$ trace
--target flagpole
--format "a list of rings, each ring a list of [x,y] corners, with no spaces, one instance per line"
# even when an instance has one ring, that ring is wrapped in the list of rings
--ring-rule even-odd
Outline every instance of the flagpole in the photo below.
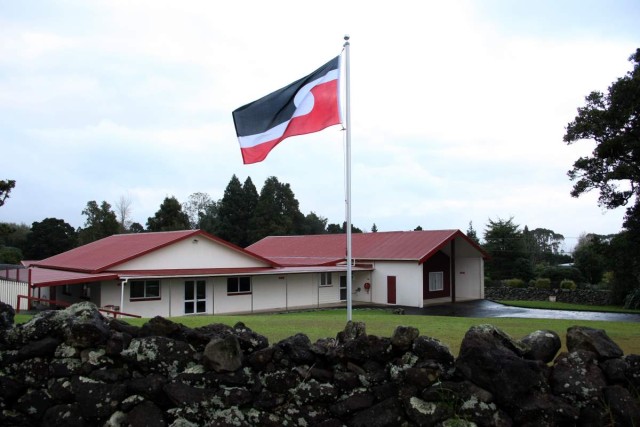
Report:
[[[347,278],[347,321],[352,321],[352,247],[351,212],[351,135],[350,112],[350,48],[349,35],[344,35],[345,61],[346,110],[345,112],[346,132],[346,139],[345,160],[346,166],[345,170],[346,192],[345,202],[346,206],[346,220]]]

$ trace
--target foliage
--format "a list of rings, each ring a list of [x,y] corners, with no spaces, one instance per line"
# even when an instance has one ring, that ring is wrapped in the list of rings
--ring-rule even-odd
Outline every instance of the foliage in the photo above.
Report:
[[[208,213],[211,205],[215,205],[215,203],[207,193],[197,192],[190,195],[187,202],[183,204],[182,208],[189,218],[190,229],[201,229],[201,224]]]
[[[9,197],[11,190],[15,188],[16,181],[14,180],[0,180],[0,207],[2,207],[5,203],[6,199],[9,198]]]
[[[26,242],[27,235],[30,231],[30,227],[23,223],[19,224],[15,223],[0,223],[0,228],[5,229],[6,233],[4,234],[0,231],[0,246],[5,246],[14,247],[23,250]]]
[[[20,264],[23,258],[23,255],[21,250],[17,248],[13,247],[4,246],[0,246],[0,264],[11,264],[15,265]]]
[[[508,287],[513,288],[523,288],[527,287],[525,281],[521,279],[515,278],[511,279],[506,279],[502,281],[503,284]]]
[[[25,258],[35,260],[41,260],[66,251],[76,247],[78,237],[76,232],[73,227],[61,219],[51,218],[46,218],[40,222],[32,222],[31,231],[27,236],[27,240],[25,250]]]
[[[486,262],[486,271],[488,275],[497,280],[508,278],[520,278],[527,281],[533,277],[533,267],[529,260],[527,259],[523,237],[518,225],[513,222],[513,218],[505,220],[499,218],[495,221],[490,219],[484,234],[484,249],[489,253],[490,257]]]
[[[478,237],[477,238],[477,233],[473,226],[473,225],[472,221],[470,221],[466,232],[466,236],[473,241],[478,244],[480,244],[480,241]]]
[[[626,296],[631,291],[640,287],[638,273],[640,270],[637,248],[639,247],[634,235],[628,231],[623,231],[612,238],[609,245],[609,249],[607,253],[610,268],[613,272],[613,279],[610,285],[611,291],[612,301],[617,304],[624,304]]]
[[[147,221],[147,230],[154,232],[166,231],[187,230],[190,228],[189,217],[182,211],[182,207],[178,200],[173,196],[170,197],[166,197],[158,210],[153,217],[149,217]]]
[[[594,140],[596,145],[591,157],[582,157],[577,160],[568,174],[571,180],[576,180],[571,195],[577,197],[586,192],[596,189],[600,191],[599,204],[611,209],[626,205],[629,201],[637,196],[640,189],[640,118],[640,48],[629,59],[634,65],[633,69],[610,86],[606,95],[597,91],[591,92],[586,98],[586,106],[578,109],[578,115],[567,127],[564,141],[569,144],[586,139]],[[628,186],[620,187],[621,181],[626,181]]]
[[[588,283],[592,284],[596,284],[600,282],[604,273],[607,268],[607,251],[611,237],[594,234],[582,234],[579,238],[573,254],[575,267],[579,269]]]
[[[120,224],[117,219],[116,215],[113,211],[110,204],[105,201],[99,206],[96,201],[89,201],[86,207],[81,213],[87,217],[84,228],[78,230],[79,243],[83,245],[112,235],[120,233]]]
[[[299,203],[290,187],[289,183],[280,183],[275,176],[267,178],[263,186],[255,209],[255,213],[251,219],[249,235],[251,242],[255,242],[267,236],[274,236],[295,235],[301,230],[304,217],[299,208]]]
[[[371,228],[371,232],[374,233],[378,232],[378,228],[376,224],[374,222]]]
[[[129,233],[141,233],[145,231],[144,227],[140,223],[136,222],[132,222],[128,229]]]
[[[326,233],[327,222],[327,218],[319,216],[314,212],[311,212],[305,216],[301,230],[301,234],[307,235],[311,235],[322,234]]]
[[[341,234],[346,233],[347,228],[346,224],[346,220],[341,225],[336,223],[327,225],[327,233],[330,234]],[[351,232],[354,233],[364,233],[362,232],[364,231],[357,227],[353,224],[351,224]]]
[[[626,295],[624,307],[626,309],[640,309],[640,287],[635,289]]]
[[[617,302],[622,303],[627,293],[640,286],[640,262],[638,255],[640,251],[640,161],[640,47],[628,58],[633,65],[633,69],[610,85],[606,94],[596,91],[591,92],[586,98],[586,105],[578,109],[578,115],[568,125],[563,139],[568,145],[581,140],[593,140],[596,144],[591,156],[581,157],[575,161],[573,167],[568,173],[569,178],[575,183],[570,195],[577,197],[592,190],[599,190],[598,204],[610,209],[627,206],[624,224],[626,231],[612,239],[609,257],[613,264],[612,295]],[[604,270],[598,272],[600,276]]]
[[[537,289],[551,289],[551,280],[548,278],[539,278],[535,280],[534,287]]]
[[[249,236],[250,223],[258,202],[258,193],[250,177],[246,178],[244,186],[235,175],[233,175],[224,192],[223,198],[218,203],[216,212],[211,206],[206,212],[207,215],[205,220],[206,228],[211,229],[218,236],[226,240],[239,246],[244,247],[254,242]],[[214,215],[217,214],[217,220]]]
[[[538,277],[545,277],[551,280],[552,287],[557,287],[564,280],[571,280],[578,283],[584,282],[583,276],[579,269],[574,267],[566,266],[545,266],[538,271],[537,274]]]
[[[562,280],[559,285],[560,289],[572,290],[576,290],[577,289],[577,285],[576,284],[573,280],[565,279],[566,280]]]

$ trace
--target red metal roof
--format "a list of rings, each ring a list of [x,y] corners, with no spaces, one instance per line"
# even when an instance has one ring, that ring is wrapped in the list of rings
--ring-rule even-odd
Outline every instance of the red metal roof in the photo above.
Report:
[[[359,233],[352,233],[352,254],[353,258],[364,260],[415,260],[422,263],[454,238],[459,237],[464,239],[475,248],[483,256],[487,256],[482,249],[459,230],[430,230],[428,231],[414,231]],[[273,260],[282,265],[300,265],[294,260],[322,260],[337,259],[344,260],[346,256],[346,239],[345,234],[324,234],[320,235],[296,236],[275,236],[267,237],[248,247],[247,250]]]
[[[112,267],[146,254],[184,239],[196,236],[207,238],[236,251],[257,259],[270,265],[274,265],[274,262],[252,253],[246,251],[239,247],[200,230],[186,230],[184,231],[158,232],[113,235],[34,263],[32,265],[49,268],[89,273],[99,273],[107,270]]]
[[[99,274],[83,273],[43,268],[31,268],[31,273],[30,284],[38,287],[53,286],[69,284],[74,284],[94,282],[118,279],[118,275],[113,273],[103,273]]]

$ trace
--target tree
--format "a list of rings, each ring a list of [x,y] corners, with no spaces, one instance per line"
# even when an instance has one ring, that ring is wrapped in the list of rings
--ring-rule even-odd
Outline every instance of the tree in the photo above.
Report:
[[[149,217],[147,221],[147,230],[154,232],[167,231],[186,230],[190,229],[190,225],[189,218],[186,213],[182,211],[182,207],[178,200],[173,196],[169,197],[166,197],[158,210],[153,217]]]
[[[41,260],[66,251],[76,247],[77,243],[77,234],[74,228],[63,220],[54,218],[46,218],[40,222],[32,222],[31,230],[27,237],[27,241],[24,253],[27,259]]]
[[[337,234],[346,233],[347,228],[346,224],[346,220],[341,224],[343,225],[335,224],[329,224],[327,227],[327,233],[330,234]],[[351,224],[351,229],[352,233],[363,233],[363,230],[358,228],[353,224]]]
[[[310,213],[306,215],[303,222],[303,226],[300,234],[308,235],[325,234],[327,225],[327,218],[319,216],[314,212],[310,212]]]
[[[86,244],[118,233],[120,229],[120,224],[117,219],[116,215],[111,208],[111,205],[104,200],[99,207],[96,201],[89,201],[86,207],[81,213],[87,216],[85,227],[78,230],[78,236],[80,244]]]
[[[477,236],[476,230],[473,227],[472,221],[470,221],[469,224],[468,228],[466,232],[467,237],[471,239],[473,241],[478,244],[480,244],[480,241],[478,237]]]
[[[129,233],[141,233],[145,231],[144,227],[140,223],[136,222],[132,222],[130,226],[129,227]]]
[[[258,202],[258,193],[251,179],[247,177],[244,187],[234,173],[226,188],[222,199],[218,202],[217,211],[217,221],[214,221],[212,217],[209,218],[209,224],[214,226],[216,235],[230,242],[242,247],[247,247],[251,242],[249,236],[250,223]],[[209,214],[213,213],[213,209],[209,209]]]
[[[120,225],[120,233],[124,233],[130,230],[132,222],[130,218],[131,214],[131,206],[132,202],[130,197],[122,195],[115,204],[117,215],[118,221]]]
[[[424,229],[419,225],[413,230],[416,231],[421,231]]]
[[[10,195],[11,190],[15,188],[16,181],[14,180],[0,180],[0,206],[1,208],[4,204],[6,199],[9,198],[9,193]]]
[[[613,285],[617,301],[625,299],[620,293],[640,287],[640,197],[640,124],[640,47],[628,58],[633,64],[633,69],[610,85],[606,94],[596,91],[591,92],[586,98],[586,105],[578,110],[578,116],[568,124],[563,140],[568,144],[585,139],[594,140],[596,144],[591,156],[579,158],[568,173],[569,178],[576,182],[571,192],[572,196],[577,197],[586,192],[593,190],[599,190],[598,204],[612,210],[627,205],[623,226],[627,229],[611,242],[615,255],[613,273]]]
[[[188,216],[191,229],[198,229],[203,228],[200,226],[202,217],[206,214],[207,210],[210,205],[215,203],[207,193],[197,192],[190,195],[187,202],[183,204],[183,210]]]
[[[371,229],[371,233],[372,231],[373,233],[378,232],[378,229],[375,223],[374,222]]]
[[[523,237],[518,225],[513,222],[513,217],[505,221],[499,218],[495,221],[490,219],[487,228],[484,233],[484,249],[489,253],[490,258],[486,263],[486,271],[488,276],[495,280],[518,278],[528,281],[533,277],[533,267],[526,255]]]
[[[573,253],[575,267],[580,270],[586,281],[590,284],[598,284],[601,282],[603,275],[607,268],[608,247],[611,236],[605,236],[594,234],[584,234],[579,237]]]
[[[278,236],[299,234],[302,229],[304,218],[303,214],[299,211],[299,203],[290,187],[289,183],[280,183],[276,177],[272,176],[265,181],[255,208],[255,212],[250,222],[249,240],[253,243],[267,236],[274,235]]]
[[[579,158],[568,173],[569,178],[576,181],[571,192],[571,196],[578,197],[584,193],[595,189],[599,190],[599,204],[609,209],[625,206],[630,202],[637,203],[640,190],[640,48],[628,59],[635,64],[633,69],[610,86],[606,95],[597,91],[591,92],[586,98],[586,106],[578,109],[578,114],[574,120],[568,124],[564,140],[567,144],[586,139],[594,140],[597,144],[591,156]],[[628,210],[626,215],[633,213]]]

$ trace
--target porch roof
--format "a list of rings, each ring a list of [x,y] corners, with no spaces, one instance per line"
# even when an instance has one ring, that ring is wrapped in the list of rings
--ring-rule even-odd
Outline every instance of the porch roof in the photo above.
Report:
[[[32,268],[31,285],[38,287],[70,285],[84,283],[141,278],[166,278],[173,277],[177,278],[196,277],[213,277],[259,275],[278,275],[312,273],[331,272],[344,272],[348,269],[345,264],[337,266],[301,266],[266,268],[213,268],[179,269],[134,270],[98,273],[92,274],[42,268]],[[351,271],[372,271],[373,267],[354,266]]]

